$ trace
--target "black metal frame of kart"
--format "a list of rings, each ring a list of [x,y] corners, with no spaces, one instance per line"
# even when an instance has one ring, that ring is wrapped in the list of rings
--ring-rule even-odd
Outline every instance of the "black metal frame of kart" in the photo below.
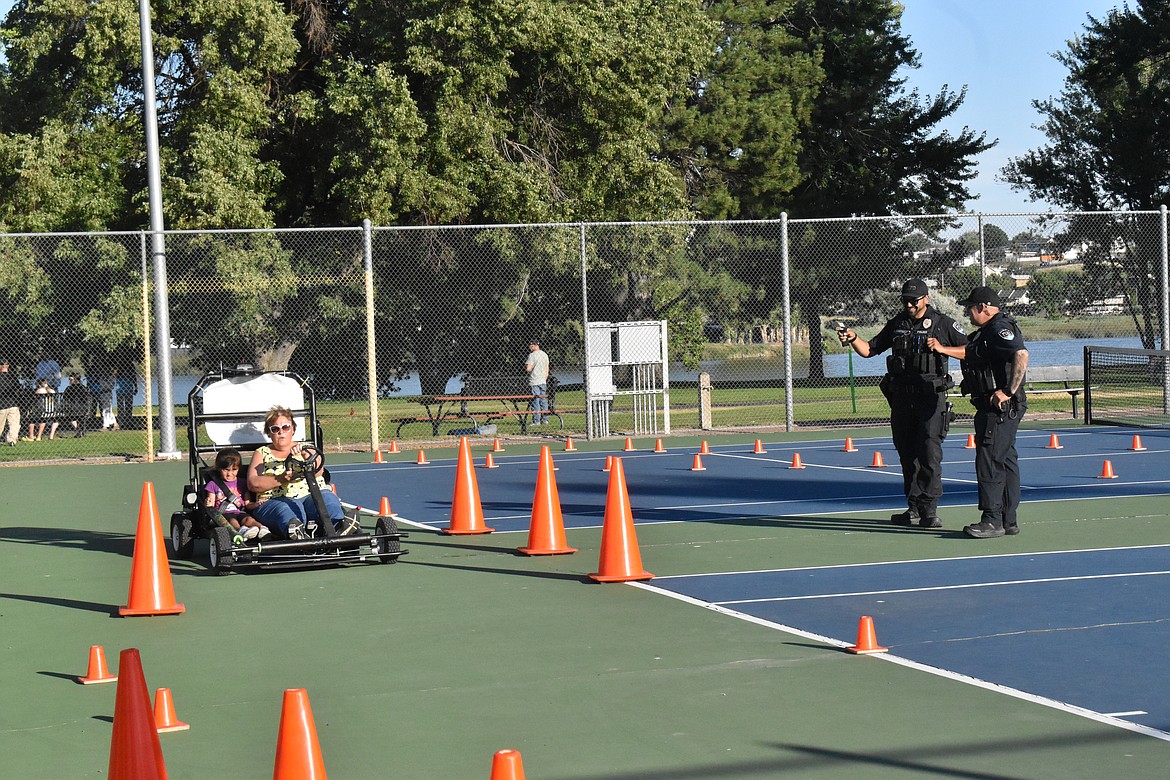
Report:
[[[262,422],[272,405],[260,404],[256,410],[206,414],[203,410],[203,390],[225,378],[247,382],[249,378],[275,374],[291,379],[299,385],[305,401],[304,408],[290,410],[294,417],[304,417],[310,438],[302,444],[308,463],[298,461],[289,464],[305,475],[323,466],[322,433],[316,411],[315,396],[307,380],[292,371],[259,371],[243,367],[236,369],[222,368],[205,373],[188,393],[189,478],[182,497],[182,508],[171,515],[170,534],[172,555],[177,559],[189,559],[193,556],[195,542],[201,538],[209,539],[209,562],[213,572],[222,575],[237,571],[318,567],[361,562],[395,563],[406,551],[400,541],[408,535],[400,532],[393,516],[376,517],[374,532],[340,535],[330,522],[308,523],[310,538],[297,540],[243,540],[230,528],[215,526],[206,510],[199,503],[199,488],[206,481],[210,466],[204,456],[215,454],[221,447],[232,446],[244,453],[251,452],[266,442],[213,442],[206,435],[206,423]],[[306,479],[320,518],[328,516],[316,479]],[[347,510],[347,517],[360,520],[358,510]]]

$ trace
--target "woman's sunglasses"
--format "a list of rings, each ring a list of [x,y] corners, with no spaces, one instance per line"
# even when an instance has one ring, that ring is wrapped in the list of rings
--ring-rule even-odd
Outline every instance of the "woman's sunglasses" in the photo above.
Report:
[[[274,425],[270,426],[268,430],[271,434],[275,434],[283,431],[287,431],[293,428],[292,423],[287,423],[279,425]]]

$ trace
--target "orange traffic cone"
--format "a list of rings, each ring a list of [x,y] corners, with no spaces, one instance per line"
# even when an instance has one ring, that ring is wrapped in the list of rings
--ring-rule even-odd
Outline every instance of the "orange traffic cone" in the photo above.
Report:
[[[693,464],[690,471],[705,471],[706,469],[701,460],[700,454],[696,453],[693,460]]]
[[[493,445],[492,452],[501,452],[506,451],[502,444],[500,438],[494,438],[493,441]]]
[[[1132,444],[1129,449],[1133,451],[1143,451],[1147,449],[1142,443],[1141,440],[1140,435],[1134,435],[1132,440]]]
[[[162,733],[189,730],[191,725],[178,720],[175,709],[171,692],[169,688],[158,688],[155,695],[154,714],[157,733]]]
[[[396,440],[392,440],[388,449],[387,450],[387,454],[399,454],[401,450]]]
[[[872,462],[870,465],[871,468],[883,468],[885,465],[880,451],[875,451]]]
[[[659,454],[666,453],[667,451],[663,444],[662,439],[656,439],[655,445],[654,452]]]
[[[1057,434],[1054,433],[1050,435],[1050,439],[1048,445],[1046,445],[1046,448],[1053,449],[1062,449],[1064,445],[1060,445],[1058,439]]]
[[[975,434],[968,434],[967,441],[964,448],[972,449],[976,448]]]
[[[186,607],[176,603],[167,557],[164,548],[160,521],[152,483],[145,482],[141,497],[128,598],[128,604],[118,609],[121,616],[163,615],[183,613]]]
[[[568,452],[572,451],[576,451],[574,440],[572,438],[568,438],[565,440],[564,451]]]
[[[379,515],[381,517],[391,517],[392,515],[391,506],[388,498],[384,496],[380,498]]]
[[[703,440],[701,443],[700,454],[710,454],[709,446],[707,440]]]
[[[848,648],[848,651],[857,654],[869,654],[887,652],[888,648],[878,645],[872,617],[868,616],[861,616],[859,623],[857,644]]]
[[[1114,472],[1112,462],[1108,459],[1103,462],[1103,469],[1098,478],[1107,479],[1114,479],[1118,477]]]
[[[107,777],[111,780],[165,780],[167,774],[158,734],[151,708],[151,701],[142,670],[140,655],[138,649],[130,648],[120,652],[119,668],[121,676],[117,688]]]
[[[460,442],[450,523],[448,529],[443,529],[442,533],[453,535],[491,533],[494,529],[485,526],[481,502],[471,456],[470,447],[467,437],[461,437]]]
[[[846,437],[845,442],[843,449],[844,452],[855,452],[860,451],[854,445],[851,437]]]
[[[802,462],[801,457],[799,453],[794,453],[791,464],[789,468],[792,469],[804,469],[805,467]]]
[[[604,466],[602,470],[604,472],[610,472],[612,467],[613,456],[607,454]]]
[[[100,645],[90,646],[88,668],[85,676],[76,678],[80,684],[94,684],[114,682],[119,678],[108,671],[104,650]]]
[[[494,469],[499,467],[495,464],[493,455],[490,451],[485,455],[484,468],[489,469]]]
[[[761,439],[756,439],[754,445],[753,454],[766,454],[767,451],[763,448]]]
[[[420,448],[417,454],[416,465],[429,465],[424,449]]]
[[[592,579],[599,582],[620,582],[651,579],[653,575],[643,570],[640,556],[621,458],[616,456],[613,460],[608,486],[602,533],[599,562],[599,571],[588,575]]]
[[[522,758],[519,751],[508,749],[497,751],[493,756],[490,780],[526,780],[522,764]]]
[[[326,780],[326,772],[320,748],[310,705],[306,689],[286,689],[284,693],[276,749],[276,754],[273,780]]]
[[[636,449],[633,443],[632,438],[628,437],[625,440],[624,451],[635,451]]]
[[[574,553],[578,550],[567,545],[558,490],[556,484],[551,453],[548,446],[542,446],[532,510],[527,546],[518,548],[518,551],[527,555],[546,555]]]
[[[373,463],[379,464],[380,463],[384,463],[384,459],[382,453],[380,449],[376,449],[374,452],[374,456]]]

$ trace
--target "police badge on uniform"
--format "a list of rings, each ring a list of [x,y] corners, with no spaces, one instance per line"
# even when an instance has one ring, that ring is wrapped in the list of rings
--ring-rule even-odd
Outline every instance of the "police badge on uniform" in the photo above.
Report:
[[[922,329],[928,329],[932,327],[932,320],[929,318],[925,318],[922,322]]]
[[[997,333],[1003,340],[1009,341],[1014,339],[1014,332],[1009,329],[1002,329]]]

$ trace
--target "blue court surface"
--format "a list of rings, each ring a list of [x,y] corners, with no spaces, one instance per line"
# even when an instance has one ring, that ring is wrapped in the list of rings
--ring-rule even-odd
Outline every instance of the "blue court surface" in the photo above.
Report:
[[[983,547],[981,556],[776,570],[659,577],[637,586],[840,647],[855,643],[859,615],[873,615],[879,642],[891,650],[882,657],[1170,740],[1170,676],[1166,672],[1166,648],[1170,642],[1170,545],[997,555]],[[843,439],[765,444],[766,454],[753,453],[751,445],[715,445],[702,461],[707,471],[691,472],[694,447],[664,453],[610,451],[622,457],[634,517],[638,524],[770,520],[849,526],[850,522],[889,526],[885,513],[905,508],[897,457],[888,437],[853,438],[857,452],[843,452]],[[1066,501],[1170,494],[1170,431],[1080,427],[1019,433],[1023,501]],[[376,508],[382,495],[391,499],[393,511],[407,523],[438,530],[447,526],[456,467],[454,458],[420,466],[409,462],[335,466],[334,479],[345,502]],[[538,456],[496,453],[497,470],[482,468],[486,447],[476,449],[475,470],[487,524],[498,532],[525,532],[529,526]],[[601,526],[609,474],[602,472],[607,452],[562,452],[559,441],[552,452],[566,529]],[[973,450],[963,434],[950,437],[944,449],[945,507],[977,505]],[[1145,450],[1130,449],[1139,433]],[[957,534],[955,528],[917,533]],[[880,453],[885,467],[874,467],[875,453]],[[1115,478],[1103,478],[1107,460]],[[791,468],[796,454],[805,468]]]

